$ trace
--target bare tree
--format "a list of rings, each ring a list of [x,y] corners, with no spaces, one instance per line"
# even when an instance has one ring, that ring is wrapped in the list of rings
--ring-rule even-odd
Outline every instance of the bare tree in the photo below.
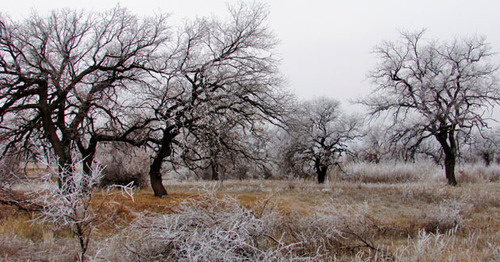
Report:
[[[362,137],[360,143],[355,144],[351,149],[355,158],[355,160],[359,160],[368,162],[379,163],[383,159],[387,158],[386,154],[388,153],[387,133],[384,126],[380,123],[372,123],[361,127]]]
[[[182,158],[191,170],[198,169],[203,170],[205,174],[210,173],[210,179],[215,180],[223,179],[231,175],[240,178],[245,177],[251,166],[254,170],[265,169],[266,161],[264,144],[267,137],[265,130],[266,124],[264,121],[257,123],[252,127],[240,126],[246,122],[238,116],[233,114],[230,119],[224,116],[213,115],[207,116],[208,119],[203,126],[198,126],[194,131],[189,133],[184,139],[185,143]]]
[[[309,101],[304,103],[298,117],[290,128],[290,133],[293,140],[292,157],[300,164],[305,164],[305,166],[311,166],[316,174],[319,183],[324,183],[326,178],[327,173],[329,166],[338,165],[340,160],[341,155],[347,152],[347,143],[360,135],[359,130],[359,123],[355,117],[342,114],[339,102],[333,99],[322,98]]]
[[[156,151],[150,169],[151,183],[156,196],[164,196],[168,194],[162,184],[161,171],[162,164],[172,153],[173,145],[178,144],[181,151],[185,148],[182,144],[188,134],[197,135],[191,137],[204,137],[212,119],[227,119],[221,123],[236,123],[241,129],[252,129],[260,121],[276,121],[284,111],[280,101],[284,95],[279,88],[281,80],[277,68],[277,61],[273,55],[273,49],[276,43],[274,36],[269,31],[266,24],[267,10],[262,4],[246,4],[242,2],[229,8],[230,19],[223,22],[218,19],[198,19],[188,25],[178,35],[177,43],[166,58],[168,66],[163,70],[160,84],[150,86],[146,100],[154,112],[157,121],[150,125],[151,135],[148,144]]]
[[[467,142],[469,147],[461,149],[469,152],[462,152],[469,155],[469,160],[477,160],[477,156],[483,161],[486,166],[490,166],[495,160],[495,156],[499,153],[498,150],[500,143],[500,129],[497,128],[496,130],[489,129],[481,132],[472,132],[471,137]]]
[[[397,42],[384,42],[375,48],[375,52],[378,56],[380,62],[370,75],[375,85],[373,93],[360,102],[370,108],[369,114],[375,117],[386,111],[392,114],[393,128],[397,131],[392,141],[400,141],[410,148],[416,147],[425,139],[433,137],[438,141],[445,155],[444,161],[446,177],[449,185],[456,185],[455,168],[459,145],[458,140],[459,135],[465,137],[475,128],[480,129],[487,126],[486,111],[499,103],[500,99],[500,94],[495,75],[498,67],[491,64],[489,60],[492,54],[484,39],[475,37],[445,42],[423,39],[424,31],[411,33],[403,31],[401,40]]]
[[[96,146],[99,141],[113,139],[98,130],[108,125],[102,119],[112,119],[117,122],[116,109],[123,102],[118,98],[120,92],[130,86],[140,83],[150,69],[150,61],[156,57],[156,52],[168,39],[165,17],[139,19],[124,9],[117,8],[103,13],[89,13],[67,10],[54,11],[47,18],[34,15],[22,22],[16,22],[6,18],[0,19],[0,116],[2,137],[10,137],[9,147],[19,145],[26,147],[31,140],[43,141],[53,150],[57,157],[63,180],[68,179],[74,172],[73,150],[78,150],[84,162],[84,171],[89,172]],[[66,181],[59,181],[61,186],[67,184]]]

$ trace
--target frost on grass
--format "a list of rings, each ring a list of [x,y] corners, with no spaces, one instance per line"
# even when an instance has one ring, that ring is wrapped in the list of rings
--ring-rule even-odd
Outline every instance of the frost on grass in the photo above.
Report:
[[[343,183],[336,185],[344,189],[323,192],[324,186],[298,186],[294,189],[276,190],[272,198],[256,203],[247,200],[248,193],[242,194],[234,193],[241,185],[235,182],[222,185],[198,184],[191,194],[185,194],[182,198],[159,200],[158,204],[169,204],[168,213],[154,213],[150,211],[135,212],[131,205],[128,210],[126,223],[115,223],[109,235],[103,232],[109,228],[101,227],[104,220],[110,221],[111,213],[89,208],[88,224],[92,226],[89,248],[84,258],[88,260],[105,261],[350,261],[354,260],[361,261],[412,261],[419,255],[422,261],[430,261],[433,256],[443,260],[465,257],[470,261],[498,261],[498,239],[494,226],[488,227],[490,213],[487,209],[498,207],[497,187],[490,185],[486,189],[472,184],[460,189],[426,184],[421,182],[404,185],[373,185],[369,187]],[[75,254],[74,249],[79,243],[69,238],[52,235],[53,239],[46,243],[60,248],[48,253],[38,252],[45,243],[35,243],[18,253],[13,247],[23,244],[0,242],[6,251],[1,254],[12,260],[25,258],[29,249],[35,251],[38,258],[52,260],[56,253]],[[392,209],[379,209],[387,201],[393,201],[390,197],[382,198],[382,193],[398,197],[395,205],[409,216],[401,219],[385,212]],[[357,190],[371,197],[360,201],[357,197],[341,197],[349,190]],[[100,201],[96,196],[107,195],[93,190],[94,201],[90,208],[98,208]],[[286,187],[289,182],[273,182],[272,186]],[[308,197],[307,203],[314,206],[304,207],[300,199]],[[54,229],[59,225],[71,225],[54,220]],[[58,206],[64,206],[65,201],[53,199]],[[260,190],[258,196],[265,198],[263,192],[271,192]],[[434,252],[442,252],[438,255],[426,255]],[[52,191],[56,186],[46,187]],[[473,216],[479,211],[480,217]],[[142,203],[140,198],[134,203]],[[120,191],[125,194],[133,191]],[[314,201],[321,197],[322,201]]]
[[[424,162],[410,163],[394,163],[388,162],[375,165],[368,163],[354,163],[346,167],[346,176],[345,178],[351,181],[357,181],[365,183],[398,183],[413,182],[425,180],[434,180],[436,176],[441,170],[439,167],[431,163]]]
[[[333,256],[349,254],[368,249],[382,257],[391,257],[386,251],[377,247],[373,241],[376,230],[375,222],[367,205],[356,206],[344,213],[345,210],[335,210],[330,206],[321,211],[305,215],[294,213],[283,214],[272,207],[266,199],[252,208],[243,207],[238,199],[227,196],[221,197],[214,193],[205,193],[183,202],[171,214],[163,215],[145,212],[140,214],[132,225],[123,229],[119,235],[109,241],[106,249],[102,250],[101,256],[122,260],[149,261],[153,260],[182,261],[327,261]]]
[[[420,230],[416,239],[408,239],[408,244],[398,248],[394,254],[396,261],[498,261],[500,258],[500,248],[497,243],[488,242],[482,247],[480,243],[481,233],[472,232],[466,237],[457,237],[457,228],[445,231],[444,233],[438,232],[433,233]]]
[[[50,242],[35,242],[28,239],[14,236],[7,237],[3,236],[0,236],[0,261],[49,261],[53,262],[74,261],[75,259],[73,251],[77,246],[73,245],[67,241],[62,240],[58,240]]]
[[[428,161],[418,161],[414,163],[404,162],[406,163],[396,162],[386,162],[374,165],[370,163],[351,163],[344,168],[344,172],[341,176],[340,179],[365,183],[397,183],[399,184],[413,182],[425,182],[436,183],[434,182],[444,183],[444,172],[443,167]],[[458,182],[463,183],[495,183],[500,181],[500,165],[496,164],[487,166],[476,164],[463,164],[456,167],[456,174]]]
[[[465,225],[466,220],[462,214],[462,213],[471,208],[461,201],[457,200],[447,200],[440,203],[440,205],[431,207],[427,213],[424,221],[427,221],[426,229],[429,231],[445,231],[453,229],[457,230],[463,228]]]
[[[163,215],[148,213],[143,213],[130,228],[123,230],[119,240],[128,253],[127,259],[142,261],[161,260],[198,261],[255,261],[278,260],[287,257],[286,250],[288,246],[279,245],[280,241],[269,235],[270,231],[265,221],[267,215],[264,209],[254,210],[243,207],[237,199],[230,197],[219,198],[215,193],[207,193],[190,200],[186,200],[175,209],[173,214]]]
[[[500,181],[500,164],[495,164],[488,166],[477,164],[467,164],[459,168],[457,172],[457,177],[461,182],[468,183],[476,183],[487,182],[491,183]]]

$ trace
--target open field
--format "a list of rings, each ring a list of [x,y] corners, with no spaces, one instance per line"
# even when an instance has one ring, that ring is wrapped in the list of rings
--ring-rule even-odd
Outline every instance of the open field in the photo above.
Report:
[[[176,260],[199,261],[215,260],[325,261],[363,261],[367,260],[426,261],[499,261],[500,255],[500,183],[467,183],[457,187],[446,186],[442,183],[418,182],[392,183],[331,182],[325,185],[319,185],[312,181],[288,181],[258,180],[236,181],[231,180],[222,182],[166,182],[171,197],[156,199],[150,190],[134,190],[132,199],[119,191],[104,192],[94,191],[92,201],[95,226],[87,255],[90,260],[105,261],[139,261]],[[27,260],[42,261],[67,261],[77,258],[77,240],[65,229],[52,230],[49,224],[37,222],[36,214],[1,205],[0,220],[0,259],[7,261]],[[108,197],[103,202],[103,193]]]

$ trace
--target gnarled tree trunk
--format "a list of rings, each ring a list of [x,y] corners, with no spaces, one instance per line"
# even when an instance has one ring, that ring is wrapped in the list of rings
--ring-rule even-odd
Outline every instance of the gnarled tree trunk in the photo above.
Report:
[[[165,159],[166,158],[171,155],[171,148],[173,140],[178,133],[172,129],[174,127],[166,127],[163,132],[163,136],[161,140],[161,143],[154,159],[150,167],[150,171],[149,172],[151,185],[153,190],[156,197],[163,197],[168,195],[166,190],[162,183],[162,179],[161,170],[162,164]]]
[[[452,131],[440,131],[436,136],[436,138],[442,147],[443,151],[445,155],[445,172],[448,184],[449,185],[455,186],[458,184],[455,175],[456,158],[457,154],[457,149],[455,140],[454,135]]]
[[[162,183],[162,179],[161,170],[162,164],[165,158],[169,156],[171,152],[170,145],[168,147],[162,146],[161,145],[160,150],[154,159],[152,164],[151,164],[149,173],[150,177],[150,182],[153,190],[156,197],[163,197],[168,195],[168,194],[165,188]]]

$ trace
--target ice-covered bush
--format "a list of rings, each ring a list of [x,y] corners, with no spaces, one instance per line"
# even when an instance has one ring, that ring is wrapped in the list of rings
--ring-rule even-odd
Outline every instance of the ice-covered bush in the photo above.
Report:
[[[80,249],[79,260],[83,262],[87,258],[86,253],[88,249],[92,234],[99,220],[102,222],[102,218],[99,217],[99,210],[103,205],[109,192],[102,192],[101,204],[96,205],[92,203],[94,194],[93,189],[98,184],[102,177],[103,167],[97,163],[94,163],[89,174],[74,170],[71,174],[61,172],[59,168],[50,168],[54,166],[47,162],[49,172],[42,177],[42,182],[32,194],[33,202],[37,203],[42,209],[35,220],[51,226],[53,230],[65,229],[68,230],[77,238]],[[121,186],[126,192],[131,193],[130,188],[126,186]],[[74,166],[78,166],[82,163],[75,163]]]
[[[77,237],[81,250],[80,260],[85,260],[85,256],[94,226],[93,222],[96,218],[95,212],[91,206],[92,194],[92,189],[102,177],[102,166],[96,165],[89,174],[75,171],[69,176],[58,171],[53,170],[42,177],[43,181],[42,186],[34,193],[36,200],[43,207],[38,218],[40,222],[49,224],[55,229],[69,229],[74,236]],[[57,181],[61,181],[59,185],[54,181],[54,176]]]
[[[377,247],[373,241],[376,234],[372,212],[367,205],[360,205],[347,210],[335,210],[330,205],[312,214],[283,213],[269,207],[275,205],[263,201],[252,208],[245,207],[237,198],[227,196],[221,197],[214,192],[201,194],[184,201],[172,210],[172,214],[159,214],[148,212],[141,212],[130,226],[123,229],[119,235],[110,240],[106,248],[102,250],[102,254],[109,259],[144,261],[172,260],[179,261],[322,261],[335,256],[340,256],[360,250],[371,250],[383,257],[391,256],[384,250]]]
[[[267,261],[278,260],[287,256],[284,250],[288,247],[270,243],[276,241],[274,237],[269,235],[270,229],[266,227],[264,212],[245,208],[237,199],[230,197],[218,198],[215,193],[201,194],[193,199],[185,201],[175,208],[174,213],[164,215],[148,213],[144,213],[139,216],[130,228],[124,230],[120,240],[128,252],[127,258],[139,261],[164,260],[187,261]]]
[[[427,221],[425,226],[428,231],[433,232],[440,231],[445,232],[451,229],[460,229],[464,226],[466,221],[462,213],[466,211],[467,207],[464,203],[458,200],[446,200],[430,208],[427,211],[423,220]]]
[[[0,190],[5,189],[9,189],[12,185],[25,177],[21,171],[20,159],[19,155],[13,154],[8,153],[0,157]],[[4,150],[1,147],[0,150]]]
[[[145,151],[124,143],[107,143],[99,146],[96,159],[105,167],[102,171],[102,177],[97,185],[102,188],[114,185],[118,185],[125,186],[131,183],[134,187],[143,188],[148,185],[148,176],[150,161],[149,155]]]

